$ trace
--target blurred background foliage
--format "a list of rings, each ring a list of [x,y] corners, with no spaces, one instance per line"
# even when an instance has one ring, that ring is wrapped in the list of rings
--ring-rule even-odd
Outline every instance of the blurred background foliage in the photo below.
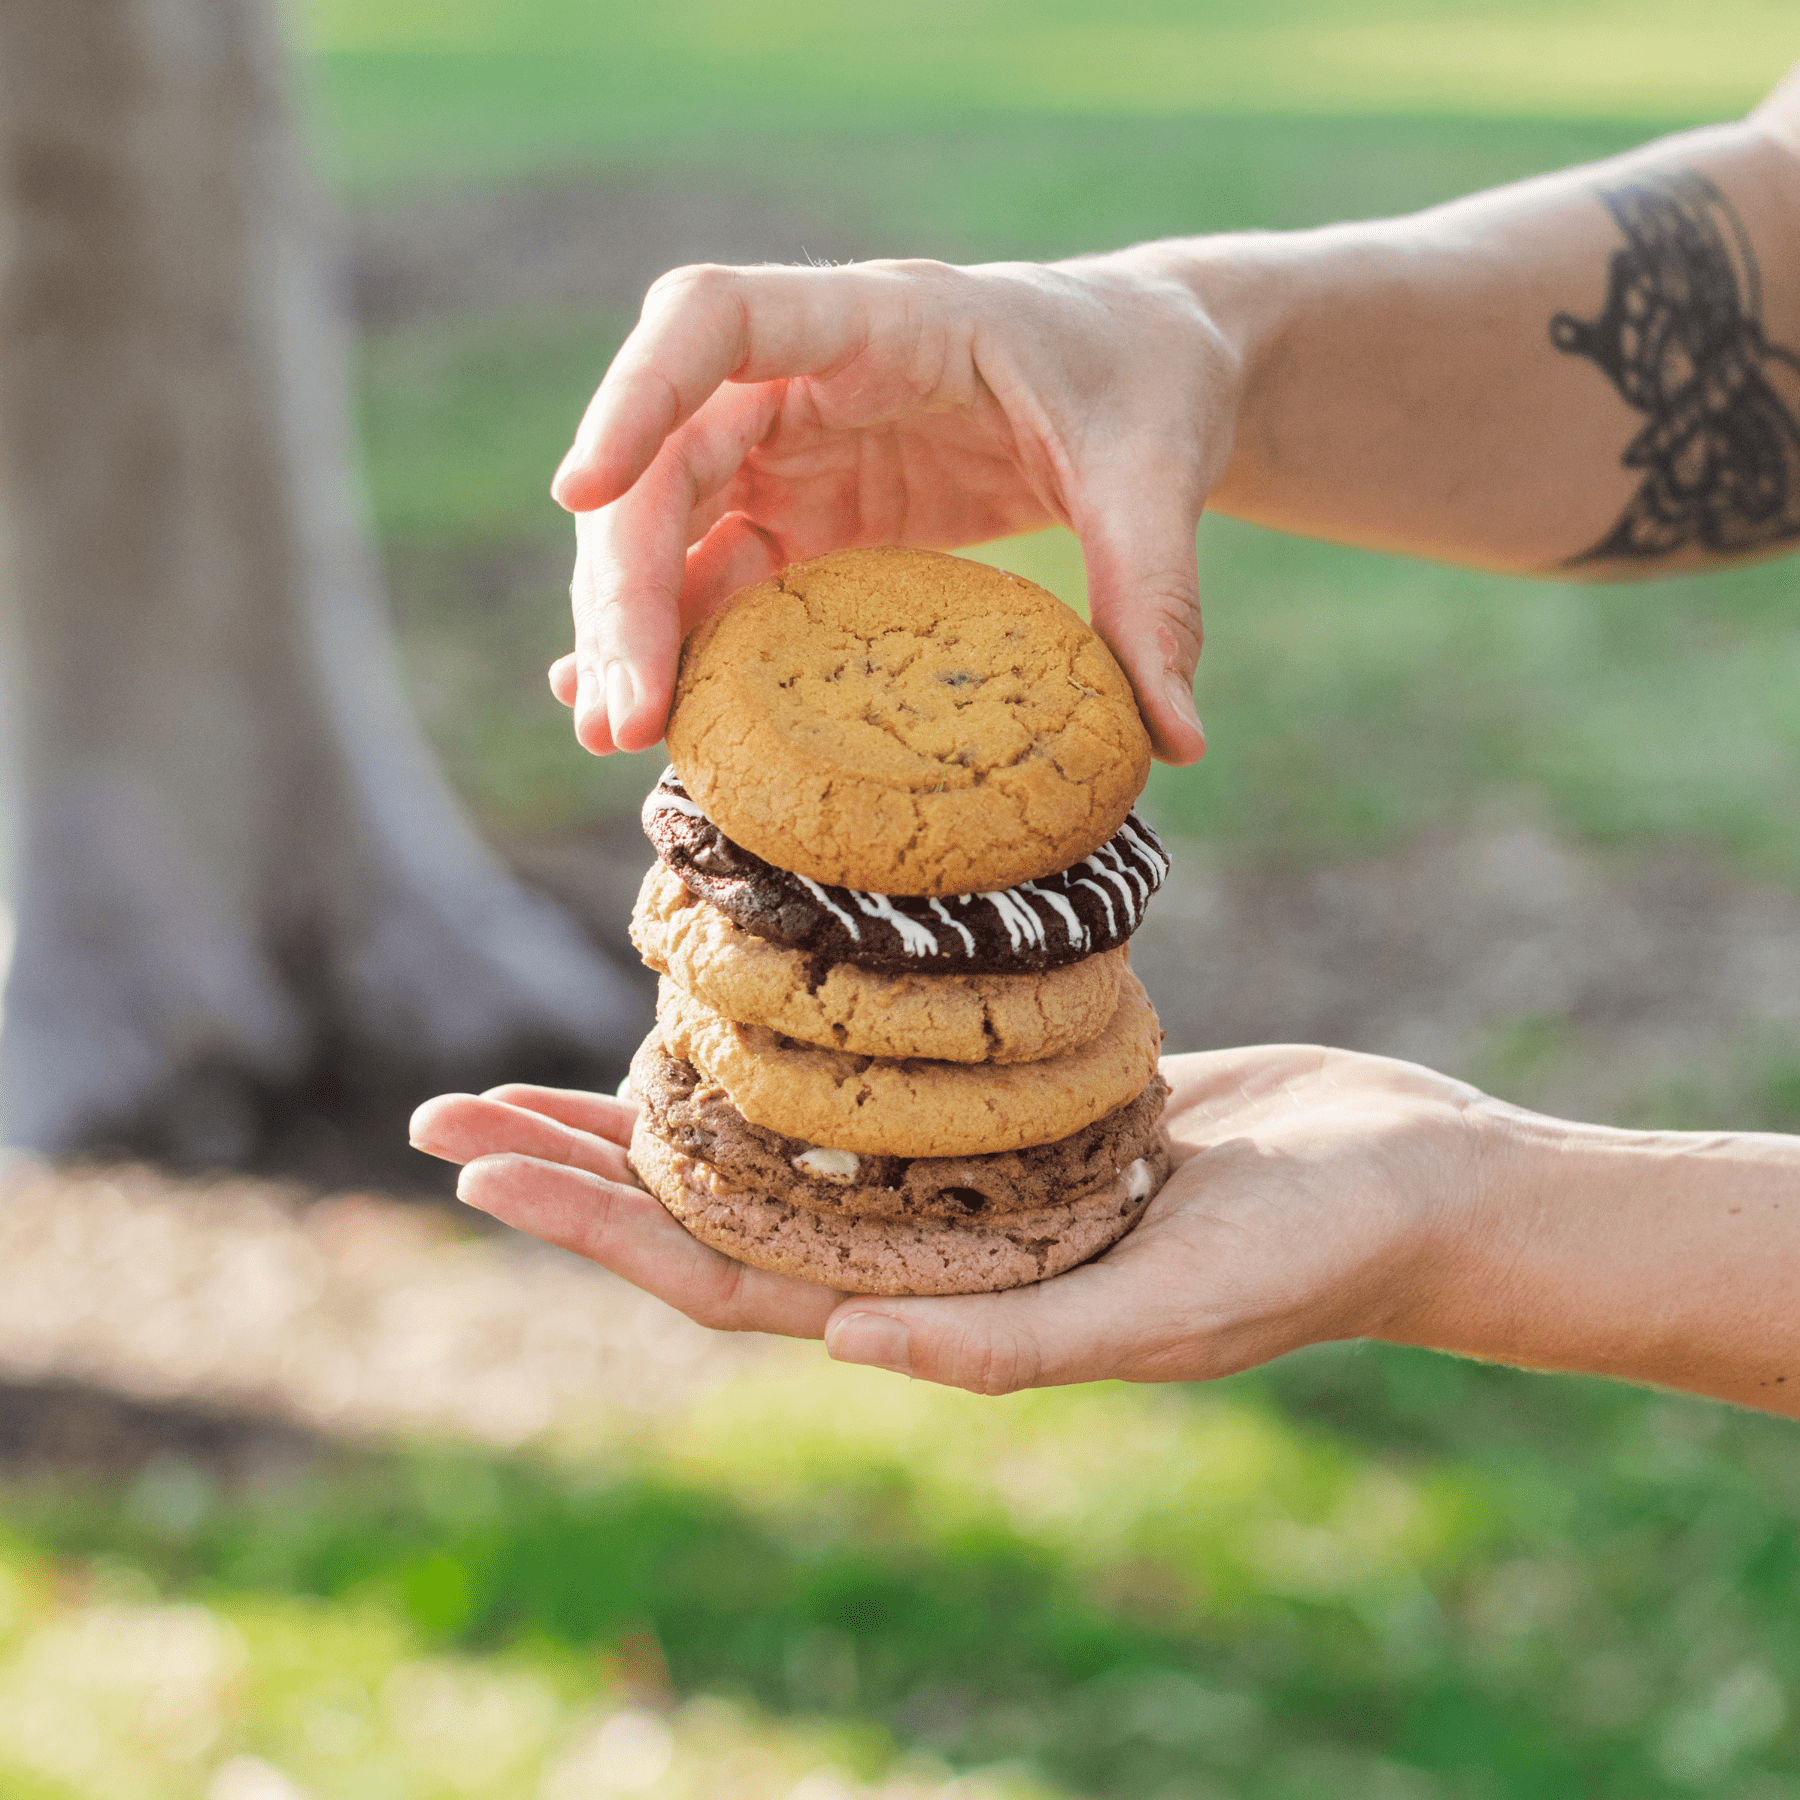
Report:
[[[296,1484],[226,1493],[178,1461],[121,1487],[15,1483],[0,1562],[0,1768],[9,1794],[73,1797],[744,1795],[1114,1795],[1139,1800],[1800,1799],[1800,1455],[1791,1426],[1699,1403],[1386,1349],[1335,1347],[1202,1391],[1079,1390],[985,1403],[780,1354],[646,1431],[515,1457],[438,1445],[349,1451]],[[1745,110],[1800,51],[1791,2],[1234,0],[667,1],[653,8],[559,0],[312,0],[295,18],[319,158],[365,244],[428,208],[594,187],[777,209],[864,253],[1040,258],[1201,229],[1295,226],[1411,208]],[[1201,537],[1210,633],[1200,692],[1214,747],[1198,770],[1157,773],[1151,805],[1195,857],[1304,865],[1370,852],[1502,800],[1594,843],[1708,845],[1743,873],[1800,886],[1800,655],[1792,563],[1631,589],[1533,585],[1336,549],[1209,520]],[[632,810],[655,760],[579,756],[541,672],[566,645],[567,526],[544,490],[586,397],[632,320],[628,302],[559,295],[369,316],[361,358],[363,452],[416,697],[459,785],[496,832],[572,832]],[[1800,1119],[1794,1046],[1774,1039],[1665,1100],[1669,1123],[1716,1119],[1727,1089],[1760,1125]],[[985,551],[1080,602],[1079,552],[1050,534]],[[1489,1047],[1501,1086],[1562,1053],[1560,1021],[1524,1017]]]

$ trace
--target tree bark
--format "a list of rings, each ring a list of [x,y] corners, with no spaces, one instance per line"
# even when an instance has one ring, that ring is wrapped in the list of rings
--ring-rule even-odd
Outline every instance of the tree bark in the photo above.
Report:
[[[518,887],[477,838],[440,776],[405,701],[352,465],[346,333],[318,203],[296,144],[275,0],[8,0],[0,9],[0,613],[7,633],[10,891],[16,943],[0,1023],[0,1140],[52,1153],[112,1144],[209,1163],[252,1161],[285,1115],[327,1093],[394,1106],[436,1084],[531,1072],[599,1082],[621,1070],[639,1019],[636,992],[552,906]]]

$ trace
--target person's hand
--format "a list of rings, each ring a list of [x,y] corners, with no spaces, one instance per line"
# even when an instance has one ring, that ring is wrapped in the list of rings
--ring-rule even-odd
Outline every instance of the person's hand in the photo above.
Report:
[[[855,1297],[742,1265],[697,1242],[633,1181],[624,1158],[636,1107],[615,1099],[524,1086],[434,1099],[414,1115],[414,1144],[464,1165],[457,1192],[479,1210],[602,1264],[709,1327],[824,1338],[831,1355],[985,1393],[1106,1378],[1148,1381],[1206,1379],[1249,1367],[1307,1343],[1367,1335],[1400,1336],[1438,1300],[1440,1254],[1475,1208],[1481,1094],[1411,1063],[1312,1047],[1279,1046],[1170,1057],[1163,1068],[1174,1089],[1165,1116],[1179,1164],[1134,1231],[1101,1258],[1035,1286],[1000,1294],[908,1299]]]
[[[1194,536],[1204,502],[1230,451],[1240,360],[1215,321],[1151,247],[1052,266],[875,262],[838,268],[697,266],[673,271],[649,290],[641,321],[608,370],[552,486],[556,498],[577,516],[578,555],[572,590],[576,646],[550,673],[583,746],[598,754],[651,747],[666,728],[681,636],[733,592],[788,564],[840,548],[884,544],[950,549],[1061,522],[1076,531],[1086,558],[1091,617],[1132,680],[1159,757],[1191,763],[1205,746],[1191,691],[1201,638]]]

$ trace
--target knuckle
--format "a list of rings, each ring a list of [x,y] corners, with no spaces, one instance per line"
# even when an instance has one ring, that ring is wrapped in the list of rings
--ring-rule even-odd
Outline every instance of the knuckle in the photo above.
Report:
[[[956,266],[937,259],[919,257],[894,259],[863,265],[867,268],[941,285],[954,285],[963,278],[967,272]]]
[[[1042,1360],[1034,1342],[1017,1331],[998,1332],[989,1330],[978,1333],[965,1333],[952,1348],[949,1360],[950,1384],[984,1396],[998,1397],[1036,1385],[1042,1372]]]
[[[711,1291],[687,1310],[690,1318],[707,1329],[724,1332],[743,1330],[744,1286],[748,1271],[744,1265],[731,1261],[717,1270],[717,1279]]]
[[[724,264],[701,263],[678,266],[657,277],[646,292],[644,314],[669,309],[703,312],[737,307],[740,271]]]
[[[592,1183],[579,1253],[597,1263],[605,1264],[608,1245],[615,1235],[618,1222],[619,1200],[606,1182],[597,1178]]]
[[[1202,628],[1196,571],[1174,569],[1150,572],[1132,595],[1137,608],[1147,619],[1165,667],[1191,672],[1198,660],[1202,644]]]

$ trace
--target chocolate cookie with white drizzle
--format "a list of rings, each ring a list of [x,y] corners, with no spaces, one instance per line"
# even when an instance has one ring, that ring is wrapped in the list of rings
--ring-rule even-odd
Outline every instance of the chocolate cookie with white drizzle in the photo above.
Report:
[[[1059,967],[1122,945],[1141,924],[1147,903],[1169,873],[1170,861],[1155,834],[1134,811],[1106,845],[1065,870],[1006,890],[935,898],[873,894],[820,884],[776,867],[728,839],[702,812],[670,767],[643,804],[643,826],[662,861],[693,891],[747,932],[815,957],[823,966],[842,961],[885,972],[1010,974]]]

